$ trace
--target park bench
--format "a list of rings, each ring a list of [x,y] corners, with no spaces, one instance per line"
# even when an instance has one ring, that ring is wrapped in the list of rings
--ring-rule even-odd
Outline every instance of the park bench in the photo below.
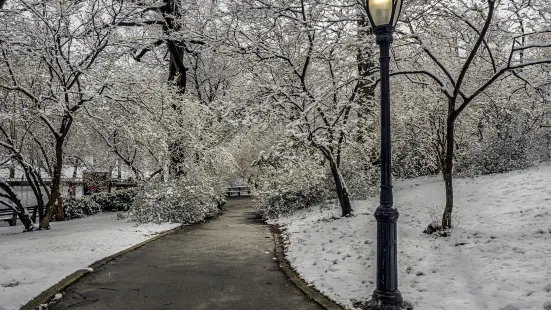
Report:
[[[12,209],[5,207],[0,207],[0,220],[6,222],[11,226],[16,226],[17,222],[17,215]],[[35,224],[36,222],[38,208],[37,205],[32,207],[27,207],[27,209],[32,215],[31,214],[31,219]]]
[[[233,187],[228,187],[227,191],[227,195],[228,197],[239,196],[237,197],[246,196],[251,196],[250,187],[248,186],[235,186]]]

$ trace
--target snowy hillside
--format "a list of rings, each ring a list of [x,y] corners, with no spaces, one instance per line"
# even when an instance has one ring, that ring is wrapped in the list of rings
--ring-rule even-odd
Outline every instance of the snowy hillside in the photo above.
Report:
[[[477,309],[507,310],[542,309],[551,305],[551,167],[546,165],[527,170],[470,179],[459,179],[455,182],[457,226],[448,238],[438,238],[421,233],[433,216],[440,217],[444,201],[443,183],[439,177],[422,178],[395,183],[395,205],[400,210],[399,229],[399,261],[400,289],[405,300],[412,302],[416,309],[472,310]],[[338,218],[340,210],[336,207],[304,210],[277,222],[286,227],[285,233],[288,259],[305,280],[327,296],[349,308],[356,302],[369,298],[374,287],[376,267],[376,224],[373,213],[377,205],[377,198],[369,201],[355,202],[355,216],[351,218]]]
[[[154,224],[138,225],[134,223],[115,219],[116,215],[112,213],[107,213],[64,222],[53,222],[51,230],[22,233],[22,226],[0,228],[0,310],[13,310],[18,309],[40,293],[72,273],[91,264],[96,261],[151,238],[163,231],[179,226],[179,224]]]

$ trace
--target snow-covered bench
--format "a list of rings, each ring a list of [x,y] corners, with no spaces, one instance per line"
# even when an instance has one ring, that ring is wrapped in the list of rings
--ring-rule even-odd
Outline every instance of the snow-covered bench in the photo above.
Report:
[[[236,186],[234,187],[228,187],[227,192],[227,196],[229,197],[236,196],[240,197],[241,196],[250,196],[250,187],[248,186]]]
[[[16,226],[17,222],[17,215],[12,209],[5,207],[0,207],[0,220],[6,222],[11,226]],[[38,208],[37,206],[32,206],[34,207],[27,207],[27,210],[32,213],[31,219],[36,223],[37,212]]]

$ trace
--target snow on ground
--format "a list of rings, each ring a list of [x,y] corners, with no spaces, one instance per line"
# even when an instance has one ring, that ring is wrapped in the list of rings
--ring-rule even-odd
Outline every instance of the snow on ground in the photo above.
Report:
[[[457,179],[455,183],[457,226],[448,238],[430,236],[422,233],[431,220],[431,214],[439,216],[445,201],[443,182],[438,176],[395,182],[395,205],[400,210],[399,227],[399,284],[404,299],[413,303],[416,309],[472,310],[477,309],[507,310],[544,309],[544,304],[551,307],[551,166],[542,165],[528,170],[480,177],[475,179]],[[285,234],[288,260],[305,280],[327,296],[351,309],[354,302],[363,301],[370,297],[373,290],[376,270],[376,224],[373,213],[378,204],[375,198],[369,201],[359,201],[354,204],[356,217],[340,218],[338,207],[319,207],[303,211],[277,221],[286,227]]]
[[[33,298],[65,277],[78,270],[84,268],[96,261],[146,240],[163,231],[177,227],[180,224],[149,224],[141,225],[123,220],[117,220],[115,213],[105,213],[81,219],[76,219],[65,222],[53,222],[51,230],[22,233],[22,226],[0,227],[0,310],[18,309]]]

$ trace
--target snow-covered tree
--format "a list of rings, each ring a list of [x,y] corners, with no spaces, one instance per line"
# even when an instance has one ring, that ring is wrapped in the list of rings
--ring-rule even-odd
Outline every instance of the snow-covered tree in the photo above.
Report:
[[[370,110],[368,104],[372,104],[373,88],[365,85],[372,85],[372,73],[376,71],[371,62],[364,61],[364,54],[358,53],[358,46],[365,43],[365,37],[358,34],[365,30],[359,26],[357,17],[362,8],[352,3],[337,3],[330,5],[313,1],[237,1],[230,4],[236,18],[231,20],[231,37],[227,38],[227,45],[237,54],[243,55],[242,62],[249,81],[244,88],[254,94],[248,112],[253,121],[264,122],[267,118],[286,127],[282,140],[290,148],[316,149],[323,157],[323,163],[330,171],[341,207],[343,216],[350,215],[351,209],[349,189],[342,173],[343,153],[346,144],[353,143],[360,105],[365,110]]]
[[[100,97],[109,86],[105,76],[112,62],[116,60],[116,47],[112,46],[115,26],[120,21],[122,12],[122,3],[106,1],[10,1],[0,13],[2,26],[0,31],[1,43],[1,65],[0,88],[15,99],[18,109],[17,114],[28,134],[27,140],[39,150],[41,164],[45,167],[52,179],[52,184],[49,189],[42,190],[39,182],[32,186],[38,201],[45,191],[47,198],[43,215],[41,211],[41,228],[48,228],[50,220],[55,211],[59,197],[64,159],[64,146],[77,113],[86,105]],[[33,169],[27,158],[21,158],[18,163]],[[3,145],[16,157],[17,152],[7,146],[8,137]],[[101,57],[110,52],[114,57]],[[33,180],[33,176],[29,175],[27,180]]]
[[[453,168],[455,149],[456,126],[467,107],[481,103],[495,91],[506,91],[511,84],[509,80],[515,78],[526,81],[523,77],[525,70],[548,70],[551,58],[541,52],[541,48],[550,47],[548,31],[545,27],[545,19],[549,17],[545,10],[541,11],[539,6],[528,1],[511,0],[498,2],[493,0],[480,1],[474,0],[455,3],[426,2],[413,4],[403,17],[404,23],[400,29],[401,39],[406,42],[400,58],[406,60],[401,62],[402,67],[392,75],[422,75],[419,84],[434,83],[439,87],[441,97],[446,103],[445,135],[441,138],[439,159],[446,190],[446,205],[442,220],[442,228],[447,229],[452,226],[451,219],[453,208]]]

